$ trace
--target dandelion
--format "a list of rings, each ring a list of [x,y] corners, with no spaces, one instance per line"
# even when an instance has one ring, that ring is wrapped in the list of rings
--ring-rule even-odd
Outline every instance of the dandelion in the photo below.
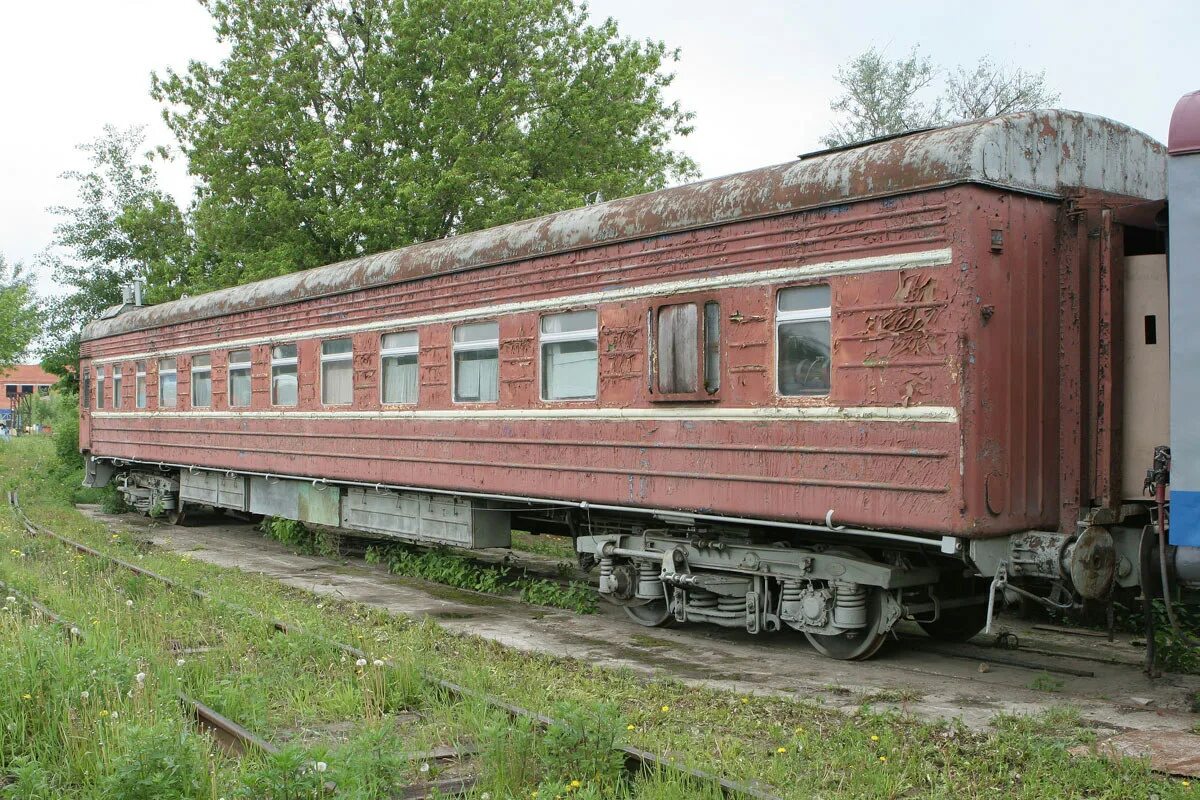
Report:
[[[133,599],[127,599],[124,604],[128,607],[132,607],[134,604],[132,600]]]
[[[10,595],[5,598],[7,602],[12,603],[16,601],[16,600],[15,596]]]
[[[636,726],[633,724],[628,724],[626,728],[626,730],[627,730],[631,731],[636,730]]]
[[[749,698],[747,697],[742,697],[741,700],[742,704],[748,704],[749,702]]]
[[[111,719],[115,721],[116,720],[118,719],[119,715],[118,711],[113,711],[111,714]]]
[[[315,768],[318,773],[324,773],[328,767],[327,762],[319,761],[315,763]]]
[[[665,713],[670,711],[670,706],[668,705],[664,705],[662,706],[661,707],[661,712]]]
[[[69,631],[72,636],[77,637],[81,635],[81,631],[78,627],[72,626]]]
[[[368,661],[364,658],[358,658],[355,663],[357,667],[365,667]]]
[[[88,691],[84,690],[80,692],[80,697],[83,701],[88,699],[90,695]]]
[[[380,659],[376,659],[371,663],[376,667],[380,667],[384,666],[384,661]]]
[[[186,661],[185,659],[181,658],[180,658],[176,660],[176,665],[177,667],[181,667],[185,665]]]
[[[107,710],[101,710],[99,713],[99,717],[104,718],[109,717],[111,713]]]
[[[140,672],[135,675],[135,679],[138,684],[143,684],[147,675],[143,672]]]
[[[491,794],[488,792],[484,792],[481,796],[481,800],[491,800]]]
[[[32,698],[31,694],[27,693],[26,693],[22,695],[23,699],[28,700],[32,699]]]
[[[788,748],[781,746],[777,748],[776,753],[781,755],[787,753],[787,749]]]
[[[872,742],[878,742],[880,737],[876,735],[872,735],[870,738]]]
[[[430,764],[427,762],[422,763],[418,771],[423,774],[430,772]]]
[[[805,729],[802,727],[797,727],[794,732],[797,736],[803,734]]]
[[[882,764],[887,762],[887,757],[885,756],[879,756],[879,760]]]

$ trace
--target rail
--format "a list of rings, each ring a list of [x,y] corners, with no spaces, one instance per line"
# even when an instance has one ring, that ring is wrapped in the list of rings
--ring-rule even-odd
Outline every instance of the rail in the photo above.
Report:
[[[307,631],[299,626],[281,621],[250,608],[218,598],[199,589],[185,586],[174,580],[61,535],[32,521],[20,506],[17,491],[8,491],[8,504],[27,534],[50,538],[81,553],[101,560],[218,606],[257,618],[283,634],[309,637],[357,658],[369,658],[368,653],[362,649]],[[778,796],[755,786],[721,777],[700,769],[677,763],[658,754],[629,745],[617,745],[616,750],[622,755],[625,771],[631,774],[662,772],[673,772],[716,787],[724,798],[750,798],[754,800],[783,800]],[[428,684],[459,700],[474,699],[503,712],[512,718],[529,719],[544,731],[552,727],[568,727],[565,723],[508,702],[502,699],[429,674],[422,670],[421,677]],[[452,791],[450,786],[440,790],[442,797],[466,793],[471,788],[463,778],[442,783],[463,783],[458,791]],[[401,791],[401,796],[416,800],[428,794],[404,794],[409,791],[418,792],[431,789],[432,785],[421,784]],[[270,747],[270,745],[234,723],[231,728],[221,728],[222,734],[238,738],[237,728]],[[247,738],[239,744],[246,749],[263,749]],[[55,621],[61,622],[61,618],[43,606],[39,610]],[[213,711],[212,723],[220,726],[222,721],[231,722]],[[70,631],[82,633],[76,626],[71,626]],[[393,667],[391,663],[385,660],[385,667]]]

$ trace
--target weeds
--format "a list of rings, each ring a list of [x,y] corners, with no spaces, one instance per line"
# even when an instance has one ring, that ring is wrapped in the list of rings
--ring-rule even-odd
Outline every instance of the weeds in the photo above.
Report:
[[[394,574],[423,579],[462,589],[489,594],[517,593],[523,601],[533,604],[570,610],[578,614],[591,614],[597,611],[597,602],[594,591],[586,584],[575,582],[565,585],[542,578],[530,577],[525,572],[517,573],[509,566],[483,566],[466,557],[440,549],[420,550],[402,545],[393,545],[385,548],[369,548],[365,559],[370,563],[383,564]]]
[[[265,517],[260,524],[260,530],[267,536],[302,554],[335,557],[340,554],[340,539],[336,534],[321,530],[311,529],[302,522],[281,517]]]

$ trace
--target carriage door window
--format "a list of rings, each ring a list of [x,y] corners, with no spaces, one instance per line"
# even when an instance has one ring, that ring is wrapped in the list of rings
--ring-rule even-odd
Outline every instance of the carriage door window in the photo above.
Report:
[[[146,364],[145,361],[137,361],[135,365],[135,404],[136,408],[147,408]]]
[[[322,341],[321,358],[321,374],[322,404],[327,405],[347,405],[353,402],[353,355],[352,338]]]
[[[597,315],[595,311],[577,311],[541,317],[542,400],[580,400],[595,399],[597,390],[598,358]]]
[[[122,368],[120,364],[114,364],[113,369],[113,408],[120,408],[122,401],[121,395],[122,373]],[[44,388],[39,386],[39,389]]]
[[[777,382],[779,395],[787,396],[827,395],[830,391],[831,317],[831,295],[829,285],[786,288],[778,292],[777,323]]]
[[[275,346],[272,350],[271,373],[271,401],[273,405],[284,406],[297,406],[298,390],[297,392],[298,370],[297,345],[293,344]]]
[[[160,408],[176,407],[177,397],[177,382],[176,359],[160,359],[158,363],[158,404]]]
[[[97,367],[95,371],[96,377],[96,408],[104,408],[105,371],[103,367]]]
[[[720,388],[720,305],[715,300],[702,303],[688,303],[663,305],[652,311],[653,342],[655,346],[654,359],[654,380],[651,385],[651,400],[711,400]]]
[[[228,356],[229,406],[234,407],[248,407],[251,403],[251,352],[248,348],[244,350],[231,351]]]
[[[385,334],[381,337],[382,404],[413,404],[418,402],[418,358],[419,344],[417,331]]]
[[[206,407],[211,406],[212,398],[211,366],[211,355],[198,355],[193,357],[191,365],[191,401],[193,407]]]
[[[453,397],[456,402],[495,402],[498,398],[499,351],[498,346],[498,322],[483,322],[455,326],[453,333],[453,378],[454,386]]]
[[[697,337],[698,329],[697,306],[689,303],[664,306],[657,311],[657,391],[667,394],[693,393],[697,391],[699,370]]]

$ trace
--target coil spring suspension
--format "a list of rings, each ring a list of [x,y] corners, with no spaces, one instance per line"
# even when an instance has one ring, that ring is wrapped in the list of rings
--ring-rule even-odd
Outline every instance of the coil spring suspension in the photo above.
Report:
[[[661,598],[663,594],[663,587],[660,578],[660,567],[652,561],[639,561],[637,565],[638,577],[637,596],[644,598]]]
[[[793,580],[786,580],[782,582],[781,593],[781,598],[783,602],[800,602],[802,592],[800,582]]]
[[[700,609],[714,609],[718,607],[718,597],[716,594],[702,590],[691,590],[687,592],[688,606]]]
[[[867,603],[868,593],[866,587],[859,583],[837,581],[833,583],[835,594],[835,603],[833,621],[838,628],[860,628],[865,626],[867,622]]]

